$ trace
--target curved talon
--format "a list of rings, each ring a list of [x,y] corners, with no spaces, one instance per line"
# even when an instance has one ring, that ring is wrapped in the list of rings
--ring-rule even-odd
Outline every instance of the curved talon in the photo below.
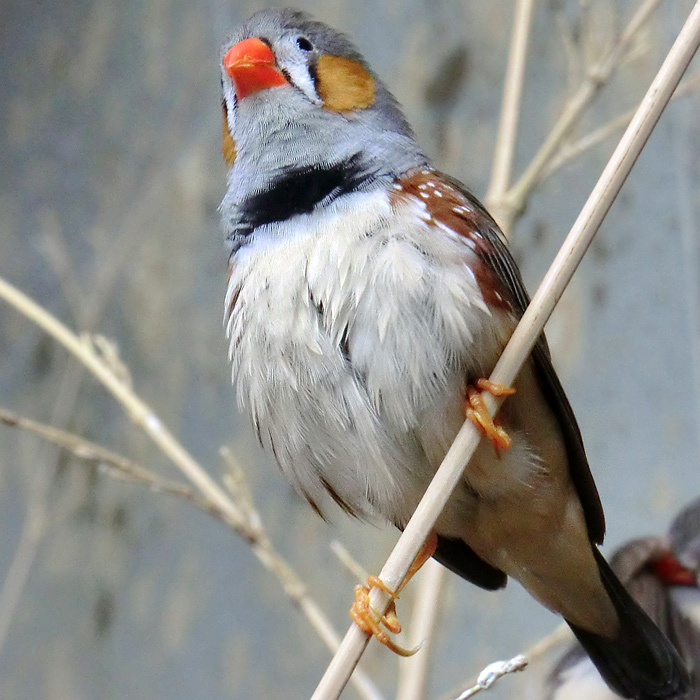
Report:
[[[397,654],[406,657],[411,656],[419,650],[422,644],[410,650],[402,647],[392,641],[388,633],[397,634],[403,629],[396,613],[396,600],[399,594],[415,574],[434,553],[437,546],[437,536],[435,532],[431,532],[417,554],[403,580],[395,591],[389,588],[385,582],[377,576],[373,575],[368,576],[366,585],[358,585],[354,587],[355,601],[349,611],[350,616],[360,629],[367,634],[372,635],[381,643]],[[390,600],[383,615],[370,604],[370,594],[371,588],[378,588],[390,596]]]
[[[485,435],[489,438],[497,451],[501,449],[506,450],[512,446],[511,438],[503,428],[495,424],[482,397],[480,392],[477,388],[470,386],[467,389],[467,400],[466,417]],[[497,396],[512,395],[516,390],[499,384],[495,384],[486,379],[478,379],[476,385],[481,389]]]
[[[350,610],[350,616],[358,627],[367,634],[373,635],[378,641],[397,654],[406,657],[411,656],[417,652],[419,647],[410,650],[395,644],[386,631],[395,634],[401,631],[401,625],[396,615],[395,601],[393,592],[377,576],[369,576],[367,585],[355,585],[355,601]],[[370,603],[370,591],[372,587],[377,587],[391,595],[392,599],[385,614],[381,615]]]

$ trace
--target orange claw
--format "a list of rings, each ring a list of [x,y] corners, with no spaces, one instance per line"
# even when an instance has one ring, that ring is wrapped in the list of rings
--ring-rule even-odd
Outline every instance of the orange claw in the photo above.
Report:
[[[411,656],[417,652],[419,647],[410,650],[398,645],[390,638],[389,633],[394,634],[401,632],[402,627],[396,613],[396,600],[399,594],[412,577],[433,554],[437,545],[437,538],[435,533],[431,533],[412,563],[406,575],[396,591],[392,591],[378,576],[371,575],[367,579],[367,585],[358,585],[354,587],[355,600],[349,612],[352,619],[362,631],[377,638],[378,641],[397,654],[406,657]],[[370,594],[371,588],[378,588],[390,596],[390,601],[383,616],[370,604]]]
[[[516,390],[505,385],[492,382],[490,380],[481,378],[476,381],[476,388],[471,386],[467,387],[467,400],[466,417],[485,435],[490,439],[496,450],[502,449],[507,450],[512,446],[512,440],[503,428],[495,424],[481,395],[480,391],[486,391],[495,396],[505,396],[514,394]]]
[[[396,615],[395,595],[381,582],[380,586],[375,584],[375,581],[382,581],[378,577],[370,576],[367,581],[367,585],[355,585],[355,601],[350,609],[350,616],[360,629],[366,633],[375,637],[381,643],[395,653],[404,657],[409,657],[416,653],[418,648],[410,650],[396,644],[390,637],[388,633],[396,634],[401,631],[401,625]],[[392,598],[385,615],[380,615],[370,602],[370,591],[372,587],[378,587],[390,594]]]

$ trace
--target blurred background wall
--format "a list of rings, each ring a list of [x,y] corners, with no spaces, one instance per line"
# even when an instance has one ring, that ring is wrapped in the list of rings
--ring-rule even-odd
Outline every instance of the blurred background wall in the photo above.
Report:
[[[222,324],[226,261],[216,209],[224,190],[225,171],[220,152],[219,44],[234,25],[270,2],[237,0],[64,0],[60,2],[3,0],[0,11],[0,273],[75,329],[102,334],[115,343],[137,390],[216,479],[226,471],[217,451],[227,444],[241,460],[267,532],[341,632],[347,628],[353,578],[337,563],[328,543],[339,538],[371,572],[379,569],[397,533],[339,517],[326,525],[292,494],[269,456],[261,453],[231,391]],[[242,541],[214,519],[179,500],[107,478],[26,433],[0,426],[0,697],[10,700],[187,699],[309,697],[329,658],[327,650]],[[697,91],[671,104],[549,327],[554,357],[579,420],[607,515],[609,548],[632,536],[665,532],[675,510],[700,493],[698,388],[700,384],[700,254],[700,98]],[[298,0],[297,5],[348,33],[400,99],[423,145],[440,166],[483,197],[488,183],[513,11],[513,0]],[[4,303],[0,303],[0,404],[103,444],[166,476],[178,476],[172,466],[129,421],[120,406],[55,343]],[[595,58],[614,40],[640,2],[605,0],[541,0],[536,3],[515,173],[530,161],[580,77],[581,57]],[[429,697],[435,697],[491,661],[513,656],[552,629],[558,622],[512,583],[505,592],[491,595],[451,578],[445,591]],[[538,188],[511,236],[528,287],[534,290],[613,148],[614,138],[576,158]],[[637,104],[692,4],[689,0],[664,0],[640,35],[637,49],[596,101],[574,134],[579,137]],[[365,665],[389,695],[395,680],[395,659],[377,647]],[[490,697],[508,697],[508,678]]]

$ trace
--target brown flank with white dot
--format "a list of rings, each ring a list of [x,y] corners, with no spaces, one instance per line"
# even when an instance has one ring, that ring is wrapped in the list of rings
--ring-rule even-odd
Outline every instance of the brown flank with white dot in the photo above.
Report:
[[[422,169],[412,173],[397,182],[391,194],[392,203],[411,197],[423,203],[426,209],[426,221],[429,227],[444,226],[463,238],[471,250],[475,253],[477,262],[470,260],[469,264],[475,276],[485,303],[490,308],[499,308],[511,312],[515,307],[514,303],[497,291],[503,286],[496,274],[485,261],[485,256],[493,252],[492,243],[479,232],[494,224],[486,219],[479,206],[475,206],[470,200],[469,195],[445,181],[437,170]],[[444,235],[441,231],[438,235]]]

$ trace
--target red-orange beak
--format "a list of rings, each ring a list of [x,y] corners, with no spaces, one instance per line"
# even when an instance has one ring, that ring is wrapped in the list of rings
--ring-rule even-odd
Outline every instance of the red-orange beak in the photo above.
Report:
[[[237,43],[228,50],[223,59],[223,65],[228,75],[233,82],[237,98],[242,99],[249,95],[264,89],[287,84],[287,79],[275,68],[275,58],[271,48],[257,38],[250,38]]]

